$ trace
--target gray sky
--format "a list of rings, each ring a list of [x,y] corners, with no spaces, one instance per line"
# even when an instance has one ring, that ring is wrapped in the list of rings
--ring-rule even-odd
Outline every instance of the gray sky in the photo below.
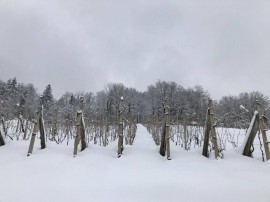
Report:
[[[270,1],[264,0],[122,0],[0,0],[0,79],[5,81],[9,78],[16,76],[20,82],[33,83],[42,92],[47,84],[52,84],[53,92],[57,98],[66,91],[90,91],[95,92],[103,89],[108,82],[120,82],[129,87],[134,87],[142,91],[146,90],[147,86],[154,83],[158,80],[174,81],[186,87],[201,85],[207,90],[215,100],[224,95],[236,95],[240,92],[258,90],[270,97]]]

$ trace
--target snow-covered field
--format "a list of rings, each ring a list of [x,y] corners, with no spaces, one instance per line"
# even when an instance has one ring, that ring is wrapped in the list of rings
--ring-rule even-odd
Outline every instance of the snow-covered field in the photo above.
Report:
[[[212,158],[208,159],[201,155],[201,148],[190,151],[185,151],[180,147],[172,144],[171,150],[172,160],[168,161],[159,155],[159,148],[154,142],[144,126],[138,125],[137,135],[132,146],[126,146],[121,158],[117,159],[117,142],[111,143],[107,148],[91,145],[84,151],[79,153],[77,157],[73,158],[73,144],[66,145],[47,142],[46,150],[40,150],[39,140],[36,141],[33,153],[30,157],[26,157],[29,141],[9,141],[6,146],[0,147],[0,202],[75,202],[90,201],[131,202],[135,201],[156,202],[162,201],[171,202],[243,202],[270,202],[270,163],[242,156],[235,150],[231,149],[224,152],[225,158],[217,160]]]

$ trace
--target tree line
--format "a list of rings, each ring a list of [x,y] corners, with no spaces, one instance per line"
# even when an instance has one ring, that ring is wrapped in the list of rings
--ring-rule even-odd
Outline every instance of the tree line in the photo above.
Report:
[[[2,122],[8,120],[13,120],[20,117],[25,120],[33,120],[35,116],[35,112],[38,107],[40,96],[43,96],[44,108],[44,119],[46,124],[52,124],[53,120],[57,118],[57,122],[64,124],[68,118],[73,124],[76,112],[79,108],[80,101],[80,97],[84,97],[84,114],[86,122],[90,122],[94,120],[101,120],[107,115],[110,122],[116,121],[119,114],[120,97],[124,97],[126,110],[136,116],[136,121],[141,123],[146,122],[149,116],[154,116],[162,120],[165,97],[168,99],[169,111],[171,123],[178,121],[185,121],[190,125],[195,124],[204,125],[206,111],[209,97],[209,93],[201,86],[196,86],[192,88],[185,88],[175,82],[158,81],[154,84],[148,86],[146,92],[140,92],[134,88],[129,88],[120,83],[111,83],[106,86],[104,90],[96,93],[92,92],[79,92],[75,93],[69,92],[64,93],[59,99],[54,99],[52,86],[49,83],[45,88],[42,94],[40,95],[34,85],[30,84],[18,83],[16,78],[12,78],[5,82],[0,80],[0,114]],[[265,116],[269,115],[269,98],[262,93],[257,91],[255,92],[247,92],[241,93],[237,96],[224,96],[219,100],[214,102],[215,117],[218,125],[226,127],[232,127],[236,128],[245,127],[251,120],[256,102],[256,100],[259,100],[264,110]]]

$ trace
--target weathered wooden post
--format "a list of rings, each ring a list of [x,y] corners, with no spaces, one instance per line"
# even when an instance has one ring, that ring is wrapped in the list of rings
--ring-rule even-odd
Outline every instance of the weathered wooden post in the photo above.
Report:
[[[164,109],[164,116],[163,121],[162,132],[160,148],[160,154],[163,156],[165,156],[165,153],[167,153],[167,159],[170,160],[171,160],[170,153],[170,124],[169,111],[169,107],[168,100],[169,99],[165,98]]]
[[[267,136],[266,131],[268,130],[266,125],[267,121],[267,119],[263,114],[261,107],[261,106],[258,100],[255,102],[257,103],[257,107],[259,122],[259,128],[260,130],[262,135],[263,143],[265,151],[266,160],[269,160],[270,158],[270,153],[268,143],[269,145],[268,139],[267,141]]]
[[[217,137],[215,128],[216,126],[214,119],[213,107],[213,103],[212,99],[209,99],[208,107],[207,111],[206,120],[205,133],[204,138],[204,142],[202,155],[206,157],[210,157],[209,156],[208,152],[209,138],[211,132],[211,138],[212,144],[214,148],[215,158],[217,159],[219,155],[219,150],[217,142]]]
[[[123,95],[120,100],[119,113],[119,117],[118,134],[118,158],[120,158],[122,154],[124,148],[123,147],[123,124],[124,108],[124,100]]]
[[[106,110],[105,125],[105,136],[103,145],[106,147],[108,144],[109,128],[109,109],[110,101],[109,98],[106,102]]]
[[[5,142],[1,132],[1,129],[0,132],[0,146],[6,145],[5,144]]]
[[[3,116],[2,115],[0,122],[1,120],[3,130],[4,136],[7,136],[7,131],[8,133],[7,128],[5,124],[5,120]]]
[[[45,139],[44,125],[43,120],[43,96],[40,96],[40,106],[36,112],[36,117],[34,125],[34,127],[31,138],[29,147],[27,156],[30,156],[32,153],[35,141],[36,136],[38,132],[40,132],[41,148],[42,149],[46,148]]]
[[[79,143],[81,142],[81,151],[82,151],[86,148],[85,133],[85,127],[83,114],[82,109],[83,111],[84,98],[82,97],[80,97],[80,109],[77,113],[77,117],[76,122],[77,120],[76,127],[76,136],[74,142],[74,147],[73,156],[76,157]]]
[[[245,156],[249,156],[250,157],[252,156],[252,152],[251,148],[257,133],[260,129],[260,131],[262,135],[266,158],[268,161],[270,158],[269,143],[267,139],[267,135],[266,133],[267,129],[266,125],[267,119],[263,114],[261,111],[261,106],[258,100],[256,102],[256,110],[253,117],[248,130],[247,131],[246,138],[244,142],[243,152],[241,153]]]
[[[188,150],[188,138],[189,140],[188,136],[187,123],[186,117],[186,113],[185,115],[183,123],[184,135],[184,146],[185,150]]]

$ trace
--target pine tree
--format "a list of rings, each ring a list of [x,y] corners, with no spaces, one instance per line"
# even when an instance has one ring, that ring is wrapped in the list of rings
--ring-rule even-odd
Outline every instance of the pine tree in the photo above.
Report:
[[[43,98],[45,103],[52,103],[53,101],[52,89],[50,84],[48,84],[45,89],[43,93]]]
[[[52,88],[50,84],[48,84],[45,89],[43,93],[44,108],[46,112],[47,111],[51,108],[52,104],[53,106],[53,101]]]
[[[45,89],[42,95],[44,110],[44,116],[45,120],[49,121],[50,123],[50,120],[53,116],[53,107],[54,101],[52,93],[52,88],[50,84],[48,84]]]

